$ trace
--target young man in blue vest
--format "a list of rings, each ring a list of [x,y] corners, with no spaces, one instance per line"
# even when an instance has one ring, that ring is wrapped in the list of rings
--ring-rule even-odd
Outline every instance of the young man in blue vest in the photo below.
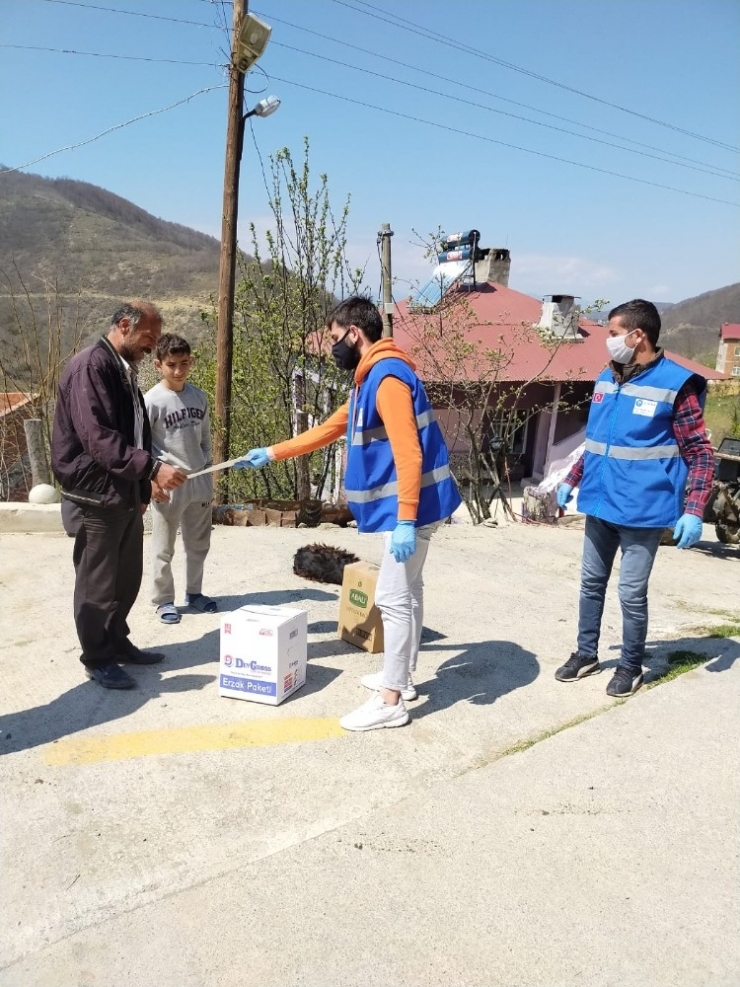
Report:
[[[599,671],[598,645],[607,585],[618,548],[622,553],[618,593],[624,618],[621,658],[605,692],[612,697],[630,697],[643,683],[642,667],[648,623],[647,583],[664,530],[671,528],[679,549],[691,548],[701,537],[703,512],[710,494],[713,475],[713,451],[707,435],[702,412],[707,381],[668,358],[657,345],[662,321],[654,304],[639,298],[614,308],[609,314],[607,346],[612,360],[596,381],[587,424],[585,452],[556,492],[561,509],[571,500],[573,488],[579,487],[578,508],[586,517],[579,609],[577,649],[554,676],[561,682],[572,682]]]
[[[347,461],[344,490],[360,532],[384,532],[384,552],[376,589],[376,603],[382,615],[385,644],[384,666],[380,674],[364,677],[361,683],[375,693],[369,701],[340,720],[343,729],[361,731],[404,725],[410,719],[404,702],[417,698],[411,675],[416,665],[423,620],[423,594],[422,571],[432,533],[460,505],[461,499],[450,471],[447,447],[422,384],[410,359],[391,339],[382,339],[382,317],[373,301],[356,295],[340,303],[331,313],[327,323],[333,345],[332,354],[338,366],[354,373],[354,386],[349,400],[321,425],[275,446],[250,450],[234,468],[254,467],[312,452],[347,435]]]

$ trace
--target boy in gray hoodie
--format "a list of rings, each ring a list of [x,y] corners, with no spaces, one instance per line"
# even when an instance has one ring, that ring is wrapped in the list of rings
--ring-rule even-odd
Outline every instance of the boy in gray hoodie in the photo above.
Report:
[[[212,464],[208,401],[205,392],[186,381],[194,362],[189,343],[179,335],[168,333],[161,335],[156,351],[155,365],[163,379],[144,395],[151,426],[153,452],[157,458],[188,473],[199,471]],[[171,566],[178,527],[181,531],[186,560],[186,605],[202,612],[213,613],[218,610],[217,602],[201,593],[205,559],[210,547],[212,516],[212,476],[207,474],[189,480],[174,492],[168,502],[152,504],[153,520],[153,578],[152,601],[162,622],[172,624],[180,622],[180,614],[175,605],[175,590]]]

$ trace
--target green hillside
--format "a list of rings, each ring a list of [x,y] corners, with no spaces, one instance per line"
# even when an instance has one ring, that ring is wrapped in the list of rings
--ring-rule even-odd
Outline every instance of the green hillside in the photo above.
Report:
[[[32,175],[13,173],[0,176],[0,343],[6,356],[13,347],[18,317],[26,324],[32,322],[31,305],[41,326],[48,322],[47,295],[61,304],[64,340],[73,338],[77,322],[85,339],[106,329],[111,315],[120,301],[140,296],[160,305],[169,327],[193,336],[201,328],[200,310],[208,307],[218,285],[219,241],[188,228],[158,219],[130,202],[96,186],[67,179],[51,180]],[[13,310],[12,294],[16,295],[16,314]]]
[[[667,347],[690,358],[698,359],[703,357],[714,368],[717,351],[719,331],[723,323],[740,323],[740,282],[690,298],[669,307],[662,312],[662,340]]]

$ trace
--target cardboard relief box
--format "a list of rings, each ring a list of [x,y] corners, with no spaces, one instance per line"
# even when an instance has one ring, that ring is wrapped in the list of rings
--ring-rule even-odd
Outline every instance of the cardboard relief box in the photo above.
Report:
[[[297,609],[259,605],[248,605],[230,613],[224,613],[221,618],[219,688],[219,695],[273,705],[277,705],[304,685],[306,680],[307,652],[307,613]]]
[[[345,566],[344,570],[340,602],[339,627],[339,637],[370,653],[378,653],[384,650],[383,626],[380,612],[375,604],[375,597],[379,567],[368,562],[357,562]]]

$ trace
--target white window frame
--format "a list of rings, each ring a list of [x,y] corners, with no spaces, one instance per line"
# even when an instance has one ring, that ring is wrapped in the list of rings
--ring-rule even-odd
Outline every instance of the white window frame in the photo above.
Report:
[[[740,377],[740,365],[737,365],[732,368],[732,376],[735,377]]]
[[[519,456],[524,455],[527,447],[527,443],[529,423],[529,416],[522,415],[524,421],[520,422],[514,430],[515,441],[512,448],[508,451],[510,456]],[[501,415],[493,419],[489,419],[489,429],[491,448],[494,449],[501,444],[501,432],[505,430],[511,423],[508,415]]]

